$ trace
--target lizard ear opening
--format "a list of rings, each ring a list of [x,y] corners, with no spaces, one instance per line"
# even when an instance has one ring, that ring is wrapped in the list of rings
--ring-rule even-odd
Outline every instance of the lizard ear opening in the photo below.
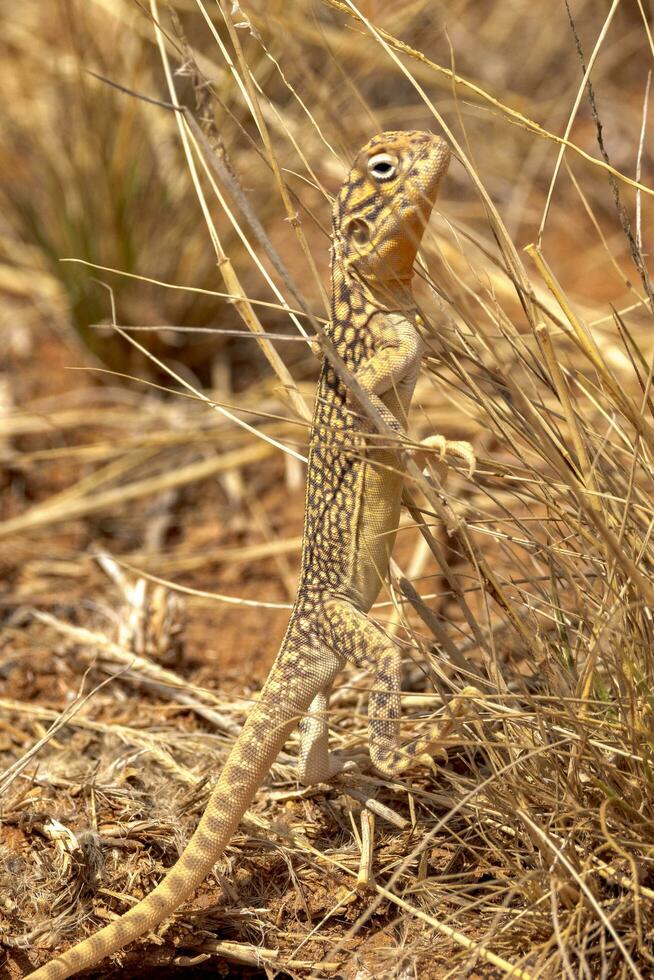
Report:
[[[345,229],[347,235],[357,246],[361,247],[367,244],[370,239],[370,230],[367,222],[363,219],[359,218],[355,218],[348,223]]]

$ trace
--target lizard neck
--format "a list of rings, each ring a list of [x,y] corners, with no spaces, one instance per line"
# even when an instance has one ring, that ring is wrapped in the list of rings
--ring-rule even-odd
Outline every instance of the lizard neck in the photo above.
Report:
[[[377,276],[366,276],[365,280],[351,268],[346,270],[340,262],[333,262],[332,270],[331,315],[327,330],[341,355],[346,357],[354,349],[363,349],[365,345],[363,335],[373,314],[397,312],[410,314],[417,309],[411,286],[413,273],[405,277],[382,278]]]

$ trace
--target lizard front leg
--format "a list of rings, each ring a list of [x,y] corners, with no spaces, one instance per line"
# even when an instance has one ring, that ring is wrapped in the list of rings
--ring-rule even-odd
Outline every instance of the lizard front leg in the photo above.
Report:
[[[423,347],[422,342],[412,322],[401,314],[387,314],[374,321],[374,329],[380,338],[374,353],[357,367],[355,374],[356,379],[385,424],[401,437],[406,434],[406,418],[418,373]],[[385,402],[384,396],[393,392],[402,417],[398,418]]]
[[[393,389],[397,393],[399,403],[408,412],[422,352],[422,343],[411,321],[399,315],[389,315],[384,318],[382,331],[383,341],[373,356],[359,366],[356,372],[356,378],[385,423],[402,437],[406,431],[406,418],[398,419],[385,403],[382,396]],[[445,461],[446,454],[457,456],[467,463],[469,477],[473,476],[476,466],[476,457],[472,446],[468,441],[448,440],[439,433],[421,440],[420,446],[427,450],[436,449],[444,466],[443,478],[447,476]],[[410,453],[418,458],[421,466],[425,467],[432,454],[410,449]]]

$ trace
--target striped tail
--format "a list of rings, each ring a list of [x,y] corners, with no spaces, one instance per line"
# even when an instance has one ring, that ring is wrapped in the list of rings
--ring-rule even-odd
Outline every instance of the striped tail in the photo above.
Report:
[[[198,825],[182,855],[153,891],[119,918],[29,975],[30,980],[61,980],[94,965],[152,929],[169,916],[199,887],[221,855],[275,759],[300,717],[307,709],[322,682],[313,671],[306,671],[283,646],[262,692],[261,699],[251,712],[230,754]]]

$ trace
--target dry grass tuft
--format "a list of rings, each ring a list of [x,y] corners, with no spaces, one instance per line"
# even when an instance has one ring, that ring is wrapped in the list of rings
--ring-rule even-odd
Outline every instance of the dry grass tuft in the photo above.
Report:
[[[302,338],[312,331],[302,309],[325,315],[329,201],[353,149],[383,127],[446,131],[457,156],[422,254],[418,293],[430,323],[426,367],[417,392],[414,431],[472,441],[480,464],[469,478],[462,462],[447,485],[415,479],[415,507],[399,535],[391,585],[374,612],[407,650],[405,736],[412,738],[470,684],[476,687],[448,738],[449,759],[430,773],[390,784],[365,766],[366,677],[349,672],[331,703],[335,746],[362,766],[334,787],[296,788],[292,739],[202,894],[152,941],[121,954],[124,969],[215,968],[216,954],[241,969],[305,976],[648,977],[654,965],[653,766],[654,537],[653,298],[646,257],[652,208],[648,58],[654,52],[645,3],[571,6],[527,3],[453,2],[446,17],[431,3],[226,4],[194,0],[144,7],[121,2],[22,6],[8,26],[0,166],[0,285],[7,366],[0,375],[0,546],[2,821],[0,828],[1,934],[10,978],[120,913],[154,885],[187,841],[208,794],[281,636],[297,570],[306,420],[317,366]],[[190,117],[140,100],[85,73],[88,68],[154,100],[188,106]],[[198,350],[177,326],[246,331],[239,343],[209,332]],[[249,217],[254,212],[284,265],[276,269]],[[100,363],[138,379],[64,369]],[[71,347],[71,324],[91,347]]]

